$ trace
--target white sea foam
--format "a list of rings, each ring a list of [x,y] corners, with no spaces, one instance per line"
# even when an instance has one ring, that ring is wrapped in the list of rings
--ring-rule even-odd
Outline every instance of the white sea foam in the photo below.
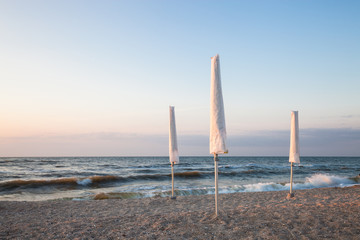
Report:
[[[356,182],[348,178],[339,176],[323,174],[316,174],[306,178],[304,183],[294,183],[293,186],[294,189],[309,189],[314,188],[335,187],[342,187],[351,186],[357,184]],[[242,190],[238,192],[250,192],[273,191],[282,191],[290,189],[290,183],[282,184],[271,182],[266,183],[262,183],[250,184],[244,185]],[[241,189],[241,187],[238,188]]]
[[[261,183],[244,185],[244,192],[254,192],[271,191],[278,191],[287,190],[288,188],[288,186],[279,184],[277,183],[272,182],[268,183]]]
[[[157,186],[142,186],[138,189],[143,190],[153,190],[157,188]]]
[[[92,180],[87,178],[80,180],[77,181],[77,184],[84,186],[90,185],[92,182]]]
[[[293,189],[295,190],[316,188],[329,187],[340,187],[351,186],[357,184],[356,182],[350,179],[343,177],[333,175],[319,174],[315,174],[310,177],[306,178],[302,184],[298,182],[293,184]],[[260,183],[241,185],[232,185],[224,186],[219,188],[219,193],[221,194],[241,192],[253,192],[276,191],[289,191],[290,187],[290,183],[284,183],[266,182],[264,183]],[[215,189],[212,187],[194,188],[190,187],[190,188],[183,187],[175,190],[177,195],[193,195],[214,194]],[[151,189],[152,188],[147,189],[146,187],[142,190],[146,189],[151,191],[145,191],[143,197],[150,197],[159,196],[163,197],[170,196],[171,192],[168,185],[161,188]]]
[[[249,167],[262,167],[262,165],[261,164],[249,163],[244,166]]]
[[[307,177],[305,183],[305,185],[309,185],[311,187],[309,188],[329,187],[333,187],[337,186],[342,187],[352,185],[356,183],[352,180],[348,178],[332,175],[320,174],[316,174],[309,177]]]

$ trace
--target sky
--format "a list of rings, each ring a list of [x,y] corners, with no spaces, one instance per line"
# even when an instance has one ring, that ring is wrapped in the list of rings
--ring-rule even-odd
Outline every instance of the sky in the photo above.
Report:
[[[0,156],[168,156],[169,105],[175,106],[176,123],[180,156],[207,156],[209,152],[210,58],[219,53],[229,151],[229,156],[285,156],[289,154],[290,132],[290,111],[299,110],[300,140],[300,156],[360,156],[360,26],[360,1],[307,0],[207,1],[192,1],[142,0],[120,1],[66,0],[56,1],[34,0],[0,0]]]

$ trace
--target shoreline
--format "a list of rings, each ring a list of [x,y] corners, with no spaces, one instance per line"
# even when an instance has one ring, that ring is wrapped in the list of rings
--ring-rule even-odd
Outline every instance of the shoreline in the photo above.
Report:
[[[101,176],[95,175],[82,178],[70,177],[72,178],[61,178],[46,180],[16,180],[0,183],[0,188],[12,188],[10,187],[20,188],[24,187],[20,196],[12,196],[11,192],[6,196],[6,189],[0,197],[0,201],[43,201],[72,200],[77,201],[113,199],[140,199],[144,198],[171,197],[171,190],[147,191],[132,191],[106,192],[106,187],[102,189],[96,187],[98,182],[116,180],[118,177],[111,175]],[[360,174],[352,177],[348,177],[324,174],[313,174],[304,182],[294,182],[293,187],[298,191],[300,190],[337,187],[342,188],[360,185]],[[288,181],[286,182],[262,182],[251,184],[245,184],[237,186],[237,188],[225,187],[221,187],[221,194],[256,192],[289,191],[290,185]],[[209,195],[214,195],[214,187],[181,189],[181,187],[175,190],[175,196],[182,196]],[[42,192],[38,194],[26,193],[26,188],[29,184],[30,187],[36,187],[55,188],[61,186],[66,189],[60,189],[49,194]],[[198,172],[186,172],[179,174],[184,176],[191,175],[196,175]],[[81,196],[81,191],[85,192],[90,189],[98,189],[97,191],[87,192],[87,196]],[[75,189],[79,186],[84,186],[84,189]],[[70,190],[77,190],[78,192],[74,194]],[[90,185],[96,186],[94,188]]]
[[[254,192],[219,194],[219,217],[214,216],[214,195],[178,196],[176,200],[158,197],[137,199],[116,199],[73,201],[61,200],[28,202],[0,201],[0,239],[81,239],[86,238],[97,239],[242,239],[357,239],[360,234],[360,185],[350,187],[318,188],[295,191],[295,197],[291,199],[286,199],[288,191]]]

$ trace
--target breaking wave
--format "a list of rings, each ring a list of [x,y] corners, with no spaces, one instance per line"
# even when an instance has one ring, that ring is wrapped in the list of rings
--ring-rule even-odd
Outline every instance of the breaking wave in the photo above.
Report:
[[[332,175],[320,174],[316,174],[312,176],[307,178],[304,183],[294,183],[293,187],[295,190],[316,188],[333,187],[344,187],[356,185],[360,183],[360,177],[348,178]],[[287,191],[291,188],[289,183],[282,183],[268,182],[266,183],[262,183],[239,185],[221,187],[219,190],[220,195],[221,194],[243,192],[253,192],[276,191]],[[152,191],[140,192],[129,192],[107,193],[101,193],[96,195],[93,199],[97,200],[108,199],[131,199],[135,198],[158,197],[170,197],[173,193],[169,190],[164,190],[162,191],[156,190]],[[206,187],[202,188],[175,189],[175,196],[201,195],[205,195],[214,194],[214,187]]]
[[[5,191],[17,189],[49,187],[67,188],[82,187],[96,187],[97,185],[115,183],[124,182],[128,182],[142,180],[159,180],[159,181],[171,178],[171,174],[143,174],[141,175],[132,175],[125,177],[116,176],[112,175],[100,176],[97,175],[88,177],[74,177],[51,179],[41,179],[25,180],[21,179],[2,182],[0,184],[0,192]],[[189,172],[180,172],[173,174],[177,177],[184,178],[200,178],[205,176],[210,173],[205,172],[195,171]]]
[[[294,189],[310,189],[315,188],[336,187],[344,187],[356,185],[360,183],[360,178],[358,177],[350,178],[332,175],[322,174],[316,174],[306,178],[304,183],[294,183],[293,185]],[[262,183],[243,185],[244,192],[252,192],[271,191],[275,191],[290,190],[290,183],[278,183],[270,182],[268,183]]]
[[[106,176],[93,176],[85,178],[75,178],[77,177],[62,178],[43,180],[13,180],[0,183],[0,187],[1,191],[14,189],[17,188],[36,188],[40,187],[59,186],[75,186],[79,185],[82,186],[88,186],[92,184],[104,183],[113,181],[118,179],[118,177],[110,175]]]

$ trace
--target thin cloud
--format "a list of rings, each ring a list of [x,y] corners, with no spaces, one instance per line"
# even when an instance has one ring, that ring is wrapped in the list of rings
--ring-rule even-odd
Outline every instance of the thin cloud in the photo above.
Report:
[[[360,115],[344,115],[340,117],[342,118],[351,119],[356,118],[360,118]]]
[[[1,149],[0,150],[0,156],[168,156],[168,135],[136,134],[127,134],[116,132],[100,132],[98,133],[64,135],[50,135],[32,136],[12,138],[0,138]],[[333,129],[300,129],[300,152],[302,156],[360,156],[360,129],[342,128],[335,128]],[[284,156],[288,155],[290,140],[290,132],[286,130],[277,130],[275,131],[263,131],[249,132],[245,135],[228,135],[228,141],[229,155],[236,156]],[[197,155],[205,156],[209,154],[209,139],[208,135],[178,135],[180,156]]]
[[[360,129],[340,128],[334,129],[300,129],[300,149],[302,155],[319,155],[324,156],[330,155],[335,156],[360,156]],[[229,136],[229,145],[235,149],[235,154],[246,155],[284,155],[288,154],[290,139],[290,131],[267,131],[262,134],[258,132],[255,134],[250,134],[246,136]]]

